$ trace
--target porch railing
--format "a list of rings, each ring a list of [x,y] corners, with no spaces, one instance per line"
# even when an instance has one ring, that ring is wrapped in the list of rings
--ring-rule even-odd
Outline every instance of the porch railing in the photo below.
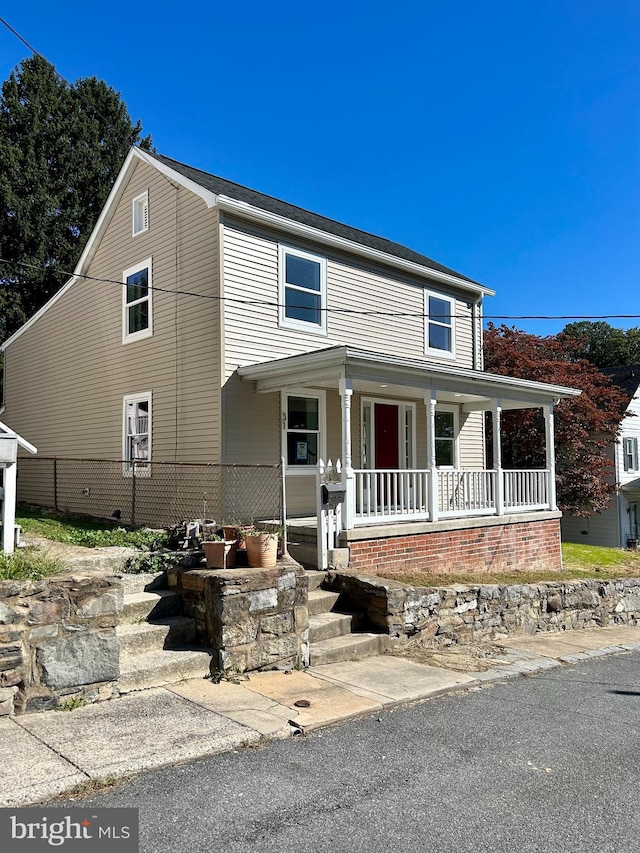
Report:
[[[512,512],[542,509],[546,509],[550,507],[549,487],[550,483],[550,470],[505,470],[504,475],[504,500],[505,510]]]
[[[353,502],[353,521],[355,526],[400,521],[424,521],[445,518],[502,514],[508,512],[543,510],[550,508],[550,470],[510,470],[501,472],[501,503],[498,491],[498,470],[455,470],[437,469],[435,487],[432,483],[433,471],[417,469],[358,469],[353,471],[353,496],[347,495]]]
[[[363,469],[354,471],[355,483],[355,524],[363,523],[405,520],[429,520],[429,484],[431,472],[427,470],[411,469],[396,470],[392,469]]]
[[[439,514],[442,517],[461,517],[471,515],[490,515],[496,513],[496,484],[497,470],[437,470]]]

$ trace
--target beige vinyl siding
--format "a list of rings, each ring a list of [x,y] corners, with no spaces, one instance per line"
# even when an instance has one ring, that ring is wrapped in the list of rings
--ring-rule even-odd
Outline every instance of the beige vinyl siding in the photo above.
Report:
[[[485,457],[484,412],[460,413],[459,453],[460,457],[460,469],[484,469],[491,466],[491,462],[486,466]]]
[[[123,396],[146,392],[152,393],[152,459],[156,461],[220,461],[220,377],[218,301],[153,292],[153,336],[137,342],[122,344],[122,274],[125,269],[152,257],[152,285],[214,296],[218,294],[217,213],[207,209],[203,201],[185,189],[175,187],[155,170],[139,162],[127,184],[87,272],[90,276],[116,281],[112,283],[87,279],[76,282],[29,328],[6,350],[6,419],[38,447],[40,455],[118,459],[122,456]],[[150,230],[132,238],[132,198],[148,189]]]
[[[613,495],[610,507],[601,513],[595,514],[588,517],[577,517],[564,514],[561,520],[561,534],[563,541],[605,547],[621,547],[620,540],[618,510],[616,497]]]
[[[278,327],[278,236],[256,227],[225,217],[223,254],[226,342],[226,376],[230,375],[237,367],[337,345],[350,345],[365,349],[431,361],[425,354],[424,307],[424,283],[303,242],[282,241],[287,245],[316,253],[327,258],[327,305],[328,309],[374,310],[383,314],[370,316],[329,313],[327,317],[327,335]],[[456,302],[456,360],[444,359],[439,361],[472,367],[471,307],[459,293]],[[455,293],[434,283],[429,289],[456,297]],[[414,315],[409,317],[384,317],[385,312],[400,312]],[[249,299],[267,303],[263,305],[240,305],[239,301]]]

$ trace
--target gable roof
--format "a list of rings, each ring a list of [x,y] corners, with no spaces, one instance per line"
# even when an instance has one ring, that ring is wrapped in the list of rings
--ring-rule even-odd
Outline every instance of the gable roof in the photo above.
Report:
[[[607,368],[602,368],[601,372],[610,378],[613,384],[617,386],[626,394],[629,401],[633,398],[640,385],[640,365],[628,365],[626,366],[619,366]]]
[[[140,160],[162,172],[201,197],[209,208],[216,205],[237,215],[269,220],[270,224],[299,231],[318,240],[326,234],[326,240],[355,252],[359,247],[362,254],[420,275],[431,275],[467,290],[475,295],[494,295],[494,291],[477,282],[402,245],[351,227],[179,162],[165,156],[148,152],[132,145],[71,277],[54,295],[11,336],[0,344],[0,353],[36,322],[88,269],[116,207],[125,190],[129,177]]]
[[[236,183],[184,164],[160,154],[147,152],[151,156],[188,179],[217,195],[229,197],[277,215],[359,244],[366,247],[398,257],[426,268],[447,274],[479,286],[478,282],[403,245],[344,224]]]

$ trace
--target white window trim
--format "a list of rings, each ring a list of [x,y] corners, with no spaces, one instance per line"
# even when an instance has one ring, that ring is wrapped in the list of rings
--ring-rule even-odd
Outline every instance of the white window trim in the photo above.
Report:
[[[438,404],[437,403],[435,413],[449,412],[453,413],[454,419],[454,437],[453,441],[454,463],[452,466],[447,465],[443,466],[436,465],[436,468],[442,470],[460,470],[459,437],[460,437],[459,416],[459,407],[454,405]],[[434,449],[437,435],[434,435]]]
[[[362,397],[360,407],[360,457],[362,468],[365,469],[364,450],[365,445],[364,426],[364,410],[366,405],[372,405],[371,438],[369,451],[371,457],[371,461],[375,461],[375,412],[373,408],[374,403],[398,406],[398,444],[400,469],[416,468],[416,403],[397,399],[374,397]],[[407,411],[411,411],[412,417],[411,464],[407,466],[404,456],[404,433],[405,415]],[[372,465],[369,470],[375,470]]]
[[[447,359],[455,359],[456,355],[456,302],[455,298],[437,291],[424,289],[424,338],[425,354]],[[451,329],[451,350],[445,350],[429,347],[429,326],[431,322],[443,326]],[[429,314],[429,296],[449,302],[450,308],[450,325],[437,320],[431,321]]]
[[[638,441],[637,437],[631,436],[623,437],[623,470],[626,471],[634,472],[638,470]],[[628,466],[628,456],[631,460],[631,464]],[[627,451],[627,447],[630,447],[630,451]]]
[[[325,336],[327,335],[327,263],[326,258],[285,244],[279,244],[278,282],[279,322],[279,327]],[[311,290],[296,288],[296,285],[286,284],[285,279],[287,254],[291,254],[301,258],[315,262],[320,265],[320,290],[318,294],[320,298],[320,324],[289,318],[285,315],[286,289],[299,289],[303,292],[310,293],[317,293]]]
[[[152,405],[152,391],[147,391],[123,396],[122,423],[122,457],[123,461],[122,470],[123,476],[133,477],[133,467],[127,457],[128,449],[128,437],[127,408],[130,403],[148,402],[148,439],[149,455],[148,462],[136,466],[136,477],[151,477],[152,445],[152,426],[153,422]]]
[[[148,190],[133,199],[132,204],[132,236],[136,236],[149,230],[149,213]],[[145,215],[143,216],[144,224],[142,228],[136,231],[136,207],[139,203],[143,203]]]
[[[285,474],[295,476],[315,476],[316,470],[316,465],[300,466],[292,466],[287,463],[288,407],[288,397],[303,397],[314,398],[319,401],[318,413],[319,417],[319,424],[318,457],[327,463],[326,446],[326,392],[321,390],[314,390],[302,388],[290,389],[281,392],[281,422],[282,426],[281,445],[281,454],[285,461]]]
[[[152,265],[152,258],[149,258],[144,261],[123,271],[122,316],[122,340],[123,344],[131,343],[137,341],[153,336]],[[127,278],[146,268],[148,269],[148,292],[147,296],[133,303],[127,303]],[[128,308],[145,300],[148,300],[148,310],[149,324],[147,328],[131,334],[127,334],[128,324]]]

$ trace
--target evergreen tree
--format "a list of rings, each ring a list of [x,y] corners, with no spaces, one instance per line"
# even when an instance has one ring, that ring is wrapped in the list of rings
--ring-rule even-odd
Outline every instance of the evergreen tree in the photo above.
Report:
[[[61,80],[50,63],[37,55],[23,61],[2,85],[0,99],[0,259],[0,340],[6,338],[64,284],[79,258],[130,147],[135,144],[150,150],[150,137],[141,138],[141,122],[133,124],[118,93],[96,78],[81,79],[70,85]]]

